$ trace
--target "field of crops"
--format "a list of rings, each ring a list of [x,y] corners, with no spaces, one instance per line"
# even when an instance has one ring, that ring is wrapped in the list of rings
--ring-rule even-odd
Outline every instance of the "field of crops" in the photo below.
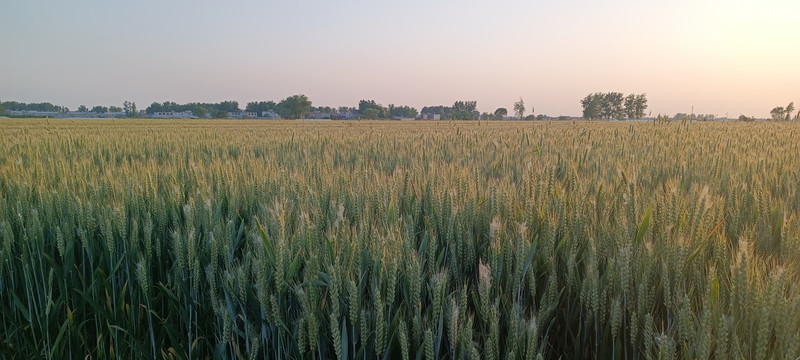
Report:
[[[208,358],[371,359],[706,358],[786,359],[800,357],[800,124],[707,123],[695,124],[532,122],[517,123],[389,122],[84,121],[0,120],[0,358]]]

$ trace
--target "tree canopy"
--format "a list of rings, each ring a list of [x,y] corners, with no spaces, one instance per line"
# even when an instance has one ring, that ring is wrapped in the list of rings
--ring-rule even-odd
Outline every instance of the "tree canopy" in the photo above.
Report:
[[[391,117],[412,118],[416,118],[418,112],[415,108],[405,105],[400,106],[396,106],[393,104],[389,104],[389,112]]]
[[[475,120],[479,118],[479,113],[476,108],[477,108],[477,101],[456,101],[452,107],[452,113],[453,119],[458,120]]]
[[[440,115],[440,120],[445,120],[452,119],[453,109],[450,107],[439,105],[437,106],[426,106],[422,108],[420,112],[423,114]]]
[[[520,98],[519,101],[514,103],[514,108],[515,116],[519,119],[523,119],[526,108],[525,107],[524,102],[522,98]]]
[[[135,102],[124,101],[123,104],[123,111],[125,112],[125,116],[128,117],[135,117],[139,114],[138,113]]]
[[[790,102],[786,107],[776,107],[771,110],[770,114],[773,120],[778,121],[787,121],[796,120],[800,119],[800,110],[793,118],[792,115],[795,109],[794,103]]]
[[[275,111],[277,104],[273,101],[261,101],[257,102],[248,102],[245,109],[246,112],[254,112],[260,115],[266,111]]]
[[[363,100],[363,99],[359,101],[358,107],[358,111],[364,118],[377,119],[385,119],[390,117],[390,113],[389,109],[384,107],[380,104],[379,104],[374,100]],[[377,113],[371,111],[368,113],[366,112],[371,109],[377,110]]]
[[[497,120],[503,120],[504,117],[507,116],[508,112],[509,111],[505,108],[499,108],[495,110],[494,115],[494,119]]]
[[[644,117],[644,111],[647,107],[647,101],[646,94],[632,94],[625,96],[619,92],[615,92],[601,93],[599,92],[588,95],[580,101],[583,111],[583,117],[588,120],[603,119],[638,119]]]
[[[312,102],[303,94],[289,96],[285,99],[280,101],[276,106],[276,111],[281,117],[289,119],[299,119],[304,118],[309,114]]]
[[[50,112],[65,112],[69,110],[65,107],[54,105],[48,102],[38,103],[25,103],[14,101],[7,101],[0,104],[8,111],[27,111]]]

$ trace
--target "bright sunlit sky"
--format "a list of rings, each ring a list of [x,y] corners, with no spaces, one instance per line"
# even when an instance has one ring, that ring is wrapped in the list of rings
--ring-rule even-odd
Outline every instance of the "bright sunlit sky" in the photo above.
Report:
[[[480,112],[492,112],[500,106],[513,110],[513,102],[523,97],[530,113],[554,115],[581,115],[579,100],[590,92],[647,93],[651,113],[696,112],[735,117],[741,114],[767,118],[771,108],[800,100],[800,0],[684,0],[662,1],[633,0],[495,1],[213,1],[46,1],[0,0],[0,101],[52,102],[74,110],[80,105],[119,105],[126,100],[135,101],[141,110],[154,101],[203,102],[238,100],[242,109],[247,101],[278,100],[294,94],[306,94],[316,106],[357,106],[359,99],[373,99],[385,105],[450,105],[457,100],[476,100]]]

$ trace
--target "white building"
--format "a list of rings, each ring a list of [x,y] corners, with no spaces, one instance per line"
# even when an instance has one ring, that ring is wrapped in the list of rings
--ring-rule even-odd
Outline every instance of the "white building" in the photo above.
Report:
[[[228,112],[228,118],[237,119],[252,119],[257,117],[259,113],[253,112]]]
[[[261,118],[266,119],[270,119],[275,120],[280,119],[280,115],[279,115],[275,112],[272,110],[268,110],[266,111],[262,111],[261,116]]]
[[[156,112],[150,115],[155,118],[176,118],[193,119],[197,119],[198,117],[193,115],[190,110],[179,112],[172,112],[174,111],[166,112]]]

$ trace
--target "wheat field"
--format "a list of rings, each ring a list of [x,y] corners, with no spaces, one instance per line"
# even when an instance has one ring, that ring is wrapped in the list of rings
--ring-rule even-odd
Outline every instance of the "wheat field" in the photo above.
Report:
[[[0,128],[0,358],[83,358],[478,359],[615,358],[638,359],[793,359],[800,356],[800,141],[800,125],[785,123],[475,122],[316,122],[3,119]]]

